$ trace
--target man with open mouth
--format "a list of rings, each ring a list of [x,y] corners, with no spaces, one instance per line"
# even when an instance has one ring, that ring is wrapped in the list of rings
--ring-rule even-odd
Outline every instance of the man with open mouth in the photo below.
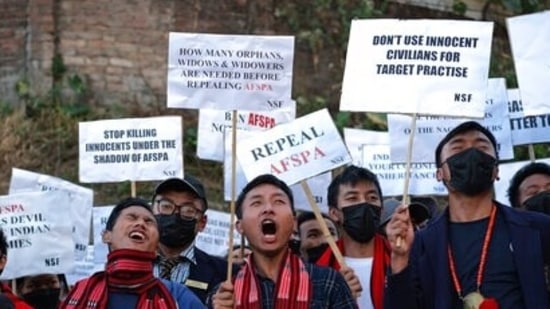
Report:
[[[159,240],[159,233],[156,220],[150,207],[146,201],[134,198],[129,198],[116,205],[108,219],[102,237],[104,242],[108,245],[110,253],[107,258],[107,263],[104,271],[96,273],[90,277],[77,282],[63,303],[59,308],[95,308],[99,309],[110,308],[159,308],[164,309],[187,308],[203,308],[203,304],[190,290],[183,285],[166,280],[158,279],[153,276],[153,264]]]
[[[233,280],[222,283],[215,294],[209,297],[206,304],[211,308],[355,308],[356,304],[344,279],[339,273],[329,268],[321,267],[306,263],[290,251],[288,243],[292,233],[295,214],[293,196],[289,187],[275,176],[266,174],[258,176],[246,185],[236,201],[237,229],[248,239],[252,252]]]

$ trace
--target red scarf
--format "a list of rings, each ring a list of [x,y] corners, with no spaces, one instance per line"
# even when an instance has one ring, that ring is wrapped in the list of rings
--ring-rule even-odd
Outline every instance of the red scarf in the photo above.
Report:
[[[287,251],[284,260],[284,264],[279,273],[274,293],[275,294],[274,309],[308,309],[310,306],[310,302],[312,295],[312,290],[310,278],[304,264],[299,257]],[[250,255],[236,277],[234,283],[236,299],[236,308],[241,309],[262,308],[262,304],[260,287],[253,264],[252,255]]]
[[[142,309],[157,309],[155,308],[168,309],[177,308],[176,304],[172,296],[165,286],[160,280],[153,277],[153,261],[156,256],[154,252],[149,252],[126,249],[112,251],[108,256],[106,271],[97,273],[90,277],[78,282],[59,308],[78,309],[100,309],[107,308],[108,293],[120,291],[125,292],[129,292],[138,296],[137,308]]]
[[[379,235],[375,235],[374,240],[374,247],[373,262],[370,287],[371,297],[375,309],[383,309],[383,300],[386,270],[390,264],[390,250],[385,238]],[[330,248],[330,246],[321,256],[316,263],[316,265],[330,267],[339,270],[340,266]],[[339,239],[336,243],[342,255],[345,255],[343,239]]]
[[[7,284],[3,283],[2,283],[0,287],[1,292],[13,303],[15,309],[33,309],[33,307],[29,305],[23,300],[15,295]]]

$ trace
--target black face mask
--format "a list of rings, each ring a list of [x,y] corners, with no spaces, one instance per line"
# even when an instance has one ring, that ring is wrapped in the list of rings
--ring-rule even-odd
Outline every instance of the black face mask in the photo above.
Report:
[[[457,191],[469,196],[476,196],[491,189],[494,181],[493,177],[494,169],[496,165],[496,159],[493,157],[477,149],[472,147],[448,158],[446,162],[450,170],[451,178],[448,184]]]
[[[290,247],[291,252],[299,256],[301,255],[300,248],[301,244],[300,240],[296,239],[290,239],[288,243],[289,249]]]
[[[307,249],[306,251],[309,263],[316,263],[317,261],[323,254],[327,249],[329,247],[328,243],[322,243],[321,245]]]
[[[59,301],[60,293],[60,288],[52,288],[50,289],[41,289],[22,295],[23,300],[34,308],[37,309],[56,309],[58,305]]]
[[[158,223],[160,236],[160,243],[171,248],[180,248],[189,245],[195,238],[195,227],[198,219],[184,220],[178,215],[155,215]]]
[[[367,203],[362,203],[342,208],[342,210],[344,219],[343,228],[352,239],[360,243],[368,243],[374,236],[380,221],[381,208]]]
[[[523,206],[526,210],[538,212],[550,215],[550,191],[544,191],[533,196],[526,200],[523,204]]]

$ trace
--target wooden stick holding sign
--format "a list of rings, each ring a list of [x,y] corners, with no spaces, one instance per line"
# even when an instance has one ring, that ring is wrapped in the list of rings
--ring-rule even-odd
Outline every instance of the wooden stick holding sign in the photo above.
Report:
[[[403,193],[402,200],[402,204],[406,205],[407,209],[410,202],[409,193],[408,195],[409,190],[411,162],[412,156],[412,151],[414,139],[416,128],[417,119],[417,115],[415,112],[412,116],[411,132],[409,136],[407,151],[407,158],[405,168],[405,175]],[[398,237],[396,241],[396,245],[398,248],[401,247],[402,242],[402,238]]]
[[[536,161],[536,157],[533,144],[528,144],[528,150],[529,158],[530,162],[534,162]]]
[[[309,186],[305,180],[301,180],[300,183],[307,198],[315,216],[317,221],[321,228],[322,232],[326,239],[328,244],[332,251],[338,263],[343,267],[346,265],[342,254],[337,246],[333,236],[331,234],[327,227],[326,222],[322,216],[320,209],[315,200],[311,190]]]
[[[131,181],[131,197],[135,197],[137,196],[137,192],[136,183],[135,181]]]
[[[231,254],[232,249],[234,241],[235,211],[236,189],[236,148],[237,140],[236,142],[237,126],[237,110],[233,110],[232,115],[232,124],[231,128],[232,140],[231,172],[231,190],[230,213],[230,219],[228,247],[228,257],[227,280],[231,282],[232,276],[233,254]]]

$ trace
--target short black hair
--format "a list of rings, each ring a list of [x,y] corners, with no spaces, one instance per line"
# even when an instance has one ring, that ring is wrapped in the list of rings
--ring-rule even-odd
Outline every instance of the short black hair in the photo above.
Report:
[[[376,186],[379,196],[381,200],[383,199],[382,192],[377,176],[372,172],[366,168],[360,167],[354,165],[350,165],[345,168],[343,172],[336,176],[331,182],[328,188],[327,196],[328,206],[333,208],[337,208],[337,201],[339,190],[340,185],[350,184],[354,187],[358,182],[363,181],[370,182]]]
[[[450,141],[454,136],[461,134],[471,131],[476,131],[480,132],[486,136],[492,144],[495,151],[496,159],[498,163],[498,151],[496,139],[493,133],[479,123],[475,121],[468,121],[460,124],[454,128],[440,141],[435,150],[435,159],[436,167],[441,167],[441,160],[440,156],[442,149],[446,143]]]
[[[541,174],[545,175],[550,176],[550,165],[542,162],[532,162],[527,164],[518,170],[511,178],[509,187],[507,192],[509,200],[511,206],[515,208],[520,208],[521,206],[519,199],[519,188],[522,182],[528,177],[535,174]]]
[[[242,219],[242,205],[246,196],[251,190],[260,185],[269,184],[274,186],[282,190],[288,197],[290,201],[293,214],[295,213],[294,208],[294,203],[293,194],[290,188],[286,183],[275,176],[270,174],[264,174],[258,176],[251,181],[243,188],[238,197],[236,201],[236,215],[238,219]]]
[[[297,217],[297,226],[299,231],[301,224],[303,224],[305,222],[312,220],[316,220],[315,213],[311,211],[302,211]],[[325,219],[332,221],[332,219],[327,215],[323,213],[321,213],[321,216]]]
[[[149,212],[153,213],[152,209],[146,200],[139,198],[131,197],[123,200],[116,205],[113,209],[111,213],[108,218],[105,229],[111,232],[121,212],[126,208],[133,206],[139,206],[143,207],[149,211]]]
[[[8,245],[6,237],[3,231],[4,230],[0,228],[0,249],[1,255],[3,255],[7,256],[7,253]]]

